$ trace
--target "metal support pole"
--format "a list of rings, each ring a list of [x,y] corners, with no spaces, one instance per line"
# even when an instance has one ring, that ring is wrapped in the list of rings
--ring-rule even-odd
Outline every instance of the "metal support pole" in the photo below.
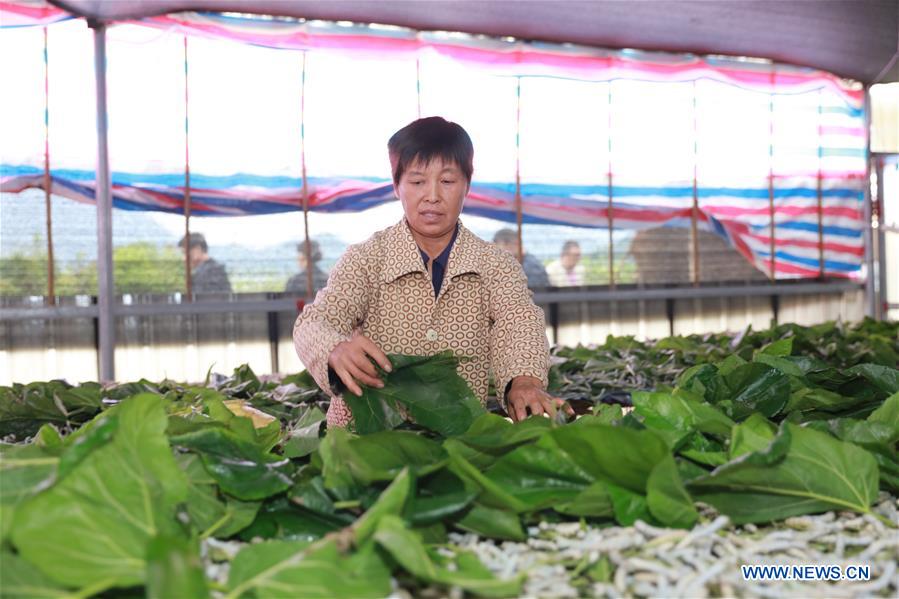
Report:
[[[870,86],[865,86],[864,102],[866,141],[866,173],[863,185],[864,189],[864,223],[863,227],[864,255],[866,267],[865,286],[865,315],[873,318],[876,313],[875,277],[872,228],[871,165],[870,131],[871,121],[871,109]]]
[[[50,171],[49,136],[49,67],[48,44],[48,29],[45,25],[43,29],[43,36],[44,48],[43,52],[44,70],[44,89],[45,109],[44,114],[45,136],[44,161],[44,178],[47,248],[47,273],[48,277],[47,286],[48,302],[51,306],[56,304],[54,248],[52,232],[52,205],[51,201],[52,181]]]
[[[776,231],[774,189],[774,95],[776,72],[776,67],[772,66],[770,78],[769,109],[769,166],[768,181],[769,203],[770,239],[769,255],[770,265],[769,276],[772,282],[776,282]]]
[[[521,189],[520,166],[520,145],[521,129],[520,125],[521,105],[521,77],[517,76],[516,99],[516,138],[515,143],[516,147],[515,186],[515,203],[517,230],[517,256],[519,263],[523,263],[523,228],[522,205]]]
[[[99,377],[102,382],[110,382],[115,380],[114,362],[115,322],[113,313],[115,292],[113,276],[111,179],[109,170],[106,68],[106,26],[101,22],[89,21],[89,26],[93,29],[94,37],[98,155],[96,173],[97,238],[98,299]]]
[[[314,282],[314,266],[312,260],[312,250],[309,232],[308,209],[308,185],[305,154],[305,87],[307,54],[304,50],[302,54],[301,99],[301,128],[300,132],[301,142],[301,165],[302,187],[302,203],[304,222],[304,250],[306,261],[306,300],[311,300],[315,297]]]
[[[822,90],[818,91],[818,123],[817,132],[818,136],[817,161],[818,166],[817,175],[817,208],[818,230],[819,275],[822,280],[826,276],[824,246],[823,209],[823,174],[822,170],[823,156],[822,134],[823,118]]]
[[[559,303],[553,302],[549,304],[548,303],[550,324],[552,332],[552,341],[553,345],[557,345],[559,342],[559,327],[560,323],[559,314]]]
[[[607,109],[608,119],[608,155],[607,194],[607,213],[608,235],[608,255],[609,277],[609,285],[610,289],[615,289],[614,260],[614,247],[613,228],[614,224],[613,203],[613,165],[612,152],[613,148],[612,143],[612,82],[611,79],[608,83]]]
[[[693,100],[692,104],[693,130],[693,202],[691,214],[692,267],[692,282],[694,286],[698,286],[700,282],[700,262],[698,228],[699,209],[698,198],[698,136],[697,113],[697,103],[696,82],[694,79],[693,84]]]
[[[877,194],[873,206],[875,210],[874,221],[876,228],[876,234],[872,236],[875,243],[876,251],[875,255],[878,275],[874,317],[878,320],[882,320],[886,318],[887,304],[887,268],[886,239],[884,215],[884,173],[885,163],[882,156],[875,156]]]
[[[417,112],[417,118],[420,119],[422,118],[421,102],[421,78],[420,57],[416,54],[416,90]],[[417,39],[419,34],[416,34]]]
[[[184,215],[185,237],[184,249],[186,301],[191,301],[192,295],[192,272],[190,260],[190,221],[192,205],[189,152],[189,95],[188,50],[188,40],[185,34],[184,39],[184,95],[185,117],[184,123],[185,139],[185,168],[184,197]]]
[[[277,373],[280,371],[279,356],[279,316],[278,312],[267,312],[267,324],[270,353],[270,357],[271,373]],[[267,294],[268,299],[273,299],[273,294]]]
[[[665,301],[666,317],[668,321],[669,325],[669,336],[675,336],[675,321],[676,317],[675,312],[675,298],[666,298]]]

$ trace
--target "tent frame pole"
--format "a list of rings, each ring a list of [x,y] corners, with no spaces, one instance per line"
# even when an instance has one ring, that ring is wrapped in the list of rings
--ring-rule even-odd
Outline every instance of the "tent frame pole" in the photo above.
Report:
[[[886,251],[886,236],[884,214],[884,179],[885,161],[883,156],[876,153],[872,153],[874,172],[877,194],[873,199],[872,206],[874,213],[872,217],[872,225],[877,229],[872,233],[873,250],[877,273],[874,313],[874,318],[881,320],[886,319],[887,305],[887,275],[888,257]]]
[[[185,294],[184,301],[191,301],[193,296],[191,263],[190,258],[190,221],[192,209],[190,168],[190,157],[189,150],[190,146],[189,127],[189,73],[188,50],[188,38],[185,34],[183,38],[184,60],[184,101],[185,117],[184,121],[185,147],[183,210],[184,216],[184,240]]]
[[[305,272],[306,280],[306,292],[304,300],[310,303],[314,298],[316,293],[314,289],[314,267],[309,228],[309,196],[305,144],[305,88],[307,64],[307,51],[302,51],[302,60],[300,106],[300,131],[301,153],[302,201],[302,205],[304,225],[304,253],[306,264]]]
[[[776,234],[777,229],[776,224],[774,171],[775,119],[775,105],[776,66],[772,65],[770,74],[769,109],[768,113],[769,121],[769,136],[768,187],[770,239],[769,244],[769,277],[773,285],[777,280]]]
[[[113,261],[112,242],[112,219],[111,184],[109,164],[108,138],[106,63],[106,24],[98,21],[89,21],[88,25],[94,32],[94,59],[96,90],[97,146],[96,191],[97,219],[97,240],[98,304],[99,378],[101,382],[111,382],[115,380],[114,360],[115,338]]]
[[[615,280],[614,263],[614,238],[613,234],[614,228],[613,185],[613,171],[612,112],[613,108],[612,99],[612,83],[611,79],[608,83],[607,105],[608,115],[608,147],[607,205],[608,247],[608,255],[609,289],[614,290],[616,286]]]
[[[866,141],[866,163],[865,178],[863,182],[864,195],[863,206],[863,237],[865,266],[865,315],[873,318],[877,315],[875,287],[876,283],[875,262],[873,242],[873,218],[871,186],[872,162],[870,130],[871,132],[871,114],[872,108],[870,92],[870,86],[865,86],[864,101]]]
[[[823,133],[823,109],[822,90],[818,90],[818,116],[817,133],[818,137],[817,154],[816,198],[817,221],[818,229],[818,248],[819,270],[819,279],[823,280],[826,276],[824,241],[823,204],[823,145],[822,141]]]
[[[52,220],[52,183],[50,167],[50,160],[49,141],[50,137],[49,118],[49,69],[48,28],[44,25],[43,32],[44,95],[44,127],[45,131],[44,148],[44,181],[46,224],[47,250],[47,289],[48,303],[56,306],[55,275],[55,265]]]
[[[523,244],[523,219],[521,185],[520,159],[521,153],[520,146],[521,136],[521,76],[516,77],[516,133],[515,144],[516,148],[515,171],[515,195],[516,233],[516,257],[520,264],[523,264],[524,251]]]
[[[698,164],[699,160],[698,153],[698,134],[697,83],[695,79],[692,83],[692,123],[693,145],[693,179],[692,183],[693,189],[691,216],[691,241],[692,281],[693,286],[699,286],[701,281],[700,264],[700,243],[698,229],[699,208],[698,195]]]

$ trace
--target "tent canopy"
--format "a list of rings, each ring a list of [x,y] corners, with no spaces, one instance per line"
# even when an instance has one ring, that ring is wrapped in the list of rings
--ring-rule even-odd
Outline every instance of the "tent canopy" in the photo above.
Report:
[[[867,84],[899,81],[899,3],[895,0],[757,0],[753,1],[655,0],[636,1],[608,0],[426,0],[344,0],[337,2],[309,0],[49,0],[73,14],[102,21],[132,19],[181,11],[206,11],[266,14],[312,19],[352,21],[396,25],[421,30],[445,30],[553,42],[565,42],[604,47],[760,57],[820,69]]]

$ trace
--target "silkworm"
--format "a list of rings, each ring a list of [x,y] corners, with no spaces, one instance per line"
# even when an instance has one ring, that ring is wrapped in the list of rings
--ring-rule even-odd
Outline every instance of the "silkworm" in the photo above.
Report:
[[[687,546],[694,541],[705,536],[712,534],[726,526],[730,521],[727,516],[718,516],[711,524],[695,529],[682,540],[678,543],[677,548],[682,548]]]

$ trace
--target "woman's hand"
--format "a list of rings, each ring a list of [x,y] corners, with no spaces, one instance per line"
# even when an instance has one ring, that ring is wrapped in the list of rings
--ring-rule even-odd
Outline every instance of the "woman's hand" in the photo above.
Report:
[[[562,409],[569,415],[574,415],[574,410],[564,400],[552,396],[546,392],[540,379],[527,376],[520,376],[513,379],[506,397],[509,414],[513,421],[521,421],[528,417],[528,409],[532,415],[545,413],[554,417],[558,409]]]
[[[339,343],[331,352],[328,358],[328,364],[334,371],[350,392],[358,396],[362,396],[361,384],[379,388],[383,388],[384,384],[378,377],[376,367],[369,358],[373,359],[383,370],[390,372],[392,368],[388,359],[381,349],[367,337],[361,334],[356,334],[351,340]]]

